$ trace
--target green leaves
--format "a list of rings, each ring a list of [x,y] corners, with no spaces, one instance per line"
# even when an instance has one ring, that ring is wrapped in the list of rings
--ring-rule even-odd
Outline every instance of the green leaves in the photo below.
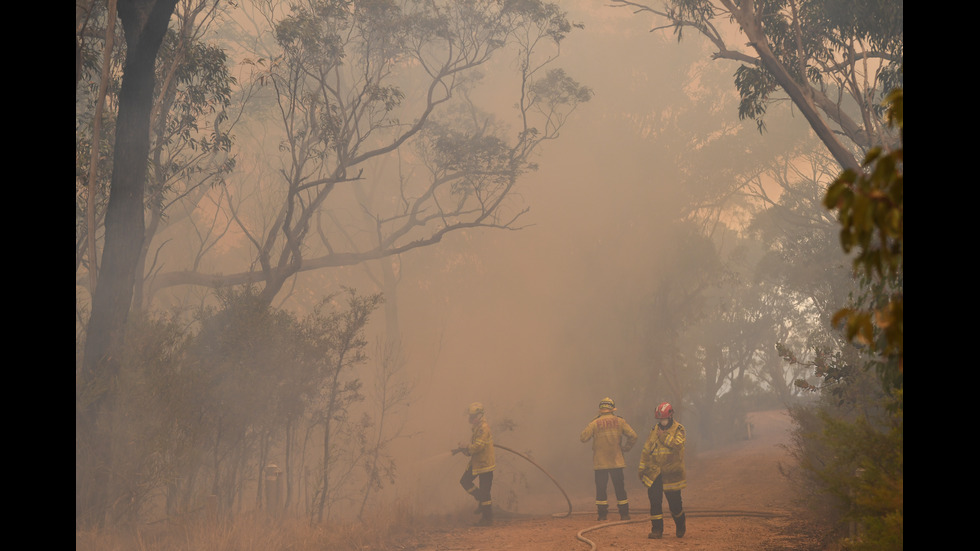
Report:
[[[735,71],[734,82],[741,98],[738,111],[739,120],[750,118],[757,121],[758,129],[761,134],[765,129],[764,118],[771,94],[779,88],[770,73],[760,68],[741,65]]]
[[[854,170],[845,170],[829,187],[824,200],[825,207],[837,211],[842,228],[840,233],[841,245],[846,253],[856,248],[860,251],[854,261],[854,269],[863,269],[868,276],[889,277],[899,272],[903,262],[903,225],[904,221],[903,186],[903,148],[886,153],[879,147],[870,149],[862,165],[869,170],[859,175]]]
[[[864,172],[846,170],[829,186],[823,201],[825,207],[836,211],[841,227],[840,234],[841,248],[848,253],[857,250],[853,263],[854,271],[862,273],[866,281],[880,281],[897,282],[894,286],[873,288],[873,303],[870,309],[841,308],[833,317],[833,326],[842,326],[849,341],[868,346],[870,351],[891,358],[884,369],[884,378],[892,384],[900,384],[903,367],[903,294],[901,282],[904,270],[904,225],[903,146],[892,150],[876,147],[869,150],[862,164]],[[888,95],[889,106],[887,120],[898,127],[903,145],[903,90],[897,88]]]
[[[551,107],[559,105],[573,105],[588,102],[594,94],[593,90],[580,84],[568,75],[561,69],[553,69],[548,72],[545,78],[533,82],[529,90],[536,100],[542,100]]]
[[[845,518],[861,525],[863,532],[859,538],[847,540],[844,544],[851,549],[902,549],[904,491],[904,421],[903,408],[893,406],[903,403],[903,391],[898,390],[884,399],[877,410],[852,420],[838,419],[822,414],[823,430],[816,437],[831,453],[822,465],[812,465],[832,495],[846,505]]]

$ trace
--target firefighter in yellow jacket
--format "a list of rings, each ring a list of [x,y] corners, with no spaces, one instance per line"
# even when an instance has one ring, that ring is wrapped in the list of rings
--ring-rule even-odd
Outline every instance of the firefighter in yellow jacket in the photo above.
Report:
[[[460,444],[452,453],[462,453],[471,458],[459,482],[464,489],[476,499],[478,506],[475,512],[482,515],[478,525],[492,525],[492,507],[491,490],[495,465],[495,455],[492,435],[485,414],[483,404],[475,402],[468,407],[467,411],[472,429],[471,441],[469,445]],[[478,477],[479,487],[473,483]]]
[[[672,406],[666,402],[662,402],[654,412],[658,423],[652,430],[642,450],[639,467],[639,478],[647,488],[650,505],[650,516],[652,527],[648,539],[662,539],[664,529],[663,510],[663,499],[666,498],[676,528],[676,537],[683,537],[686,531],[686,520],[681,497],[681,490],[686,487],[686,475],[684,461],[686,434],[684,427],[673,419],[674,412]]]
[[[625,460],[623,454],[631,449],[639,437],[624,418],[614,414],[616,409],[614,401],[608,397],[601,400],[599,404],[599,413],[585,428],[579,437],[582,443],[592,440],[594,470],[596,493],[596,503],[599,521],[606,521],[608,512],[607,486],[611,477],[621,520],[629,520],[629,504],[624,479]]]

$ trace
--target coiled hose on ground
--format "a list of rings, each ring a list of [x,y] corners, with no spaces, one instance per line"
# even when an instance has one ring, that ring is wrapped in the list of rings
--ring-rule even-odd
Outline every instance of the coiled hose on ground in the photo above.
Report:
[[[685,515],[692,518],[707,517],[751,517],[774,518],[785,516],[784,514],[763,511],[747,510],[690,509],[685,509]],[[567,494],[554,477],[538,464],[527,456],[510,448],[495,443],[494,447],[510,452],[524,459],[542,471],[556,486],[562,493],[566,500],[569,510],[565,513],[556,513],[551,516],[555,518],[566,518],[574,514],[596,514],[592,512],[573,513],[572,503]],[[584,537],[585,533],[605,527],[634,523],[649,522],[648,518],[635,519],[601,523],[581,530],[575,535],[578,540],[590,546],[590,551],[595,551],[597,548],[595,543]]]
[[[745,510],[725,510],[695,509],[685,508],[684,513],[686,517],[702,518],[705,517],[749,517],[776,518],[786,516],[785,514],[779,513],[761,511]],[[580,541],[590,546],[590,551],[594,551],[598,548],[594,542],[584,537],[583,534],[601,528],[612,526],[635,523],[649,522],[649,518],[643,518],[610,522],[604,522],[581,530],[576,534],[576,538]],[[596,514],[592,512],[586,513],[575,513],[578,514]]]

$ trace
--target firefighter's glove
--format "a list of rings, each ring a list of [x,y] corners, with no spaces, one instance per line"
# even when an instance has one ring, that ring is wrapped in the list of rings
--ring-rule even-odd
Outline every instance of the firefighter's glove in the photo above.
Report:
[[[464,446],[460,446],[452,450],[452,455],[455,455],[459,453],[463,453],[464,455],[468,455],[467,453],[468,449]]]

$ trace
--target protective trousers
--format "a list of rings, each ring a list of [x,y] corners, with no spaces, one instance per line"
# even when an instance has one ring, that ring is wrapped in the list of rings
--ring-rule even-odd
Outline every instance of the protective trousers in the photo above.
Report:
[[[609,505],[607,497],[607,491],[608,481],[611,477],[614,490],[617,500],[617,505],[621,520],[629,520],[629,506],[624,479],[624,468],[613,468],[611,469],[595,469],[596,502],[598,513],[598,520],[606,520]]]
[[[663,476],[657,476],[653,483],[648,489],[648,495],[650,503],[651,538],[657,538],[662,537],[664,528],[663,519],[663,498],[666,497],[671,514],[674,521],[677,537],[682,537],[686,531],[686,519],[683,509],[681,494],[681,490],[663,490]]]
[[[481,513],[483,521],[488,521],[492,519],[492,507],[491,492],[493,477],[493,471],[481,473],[475,476],[468,467],[461,477],[459,482],[466,492],[473,496],[478,503],[477,513]],[[474,485],[474,481],[479,477],[479,486]]]

